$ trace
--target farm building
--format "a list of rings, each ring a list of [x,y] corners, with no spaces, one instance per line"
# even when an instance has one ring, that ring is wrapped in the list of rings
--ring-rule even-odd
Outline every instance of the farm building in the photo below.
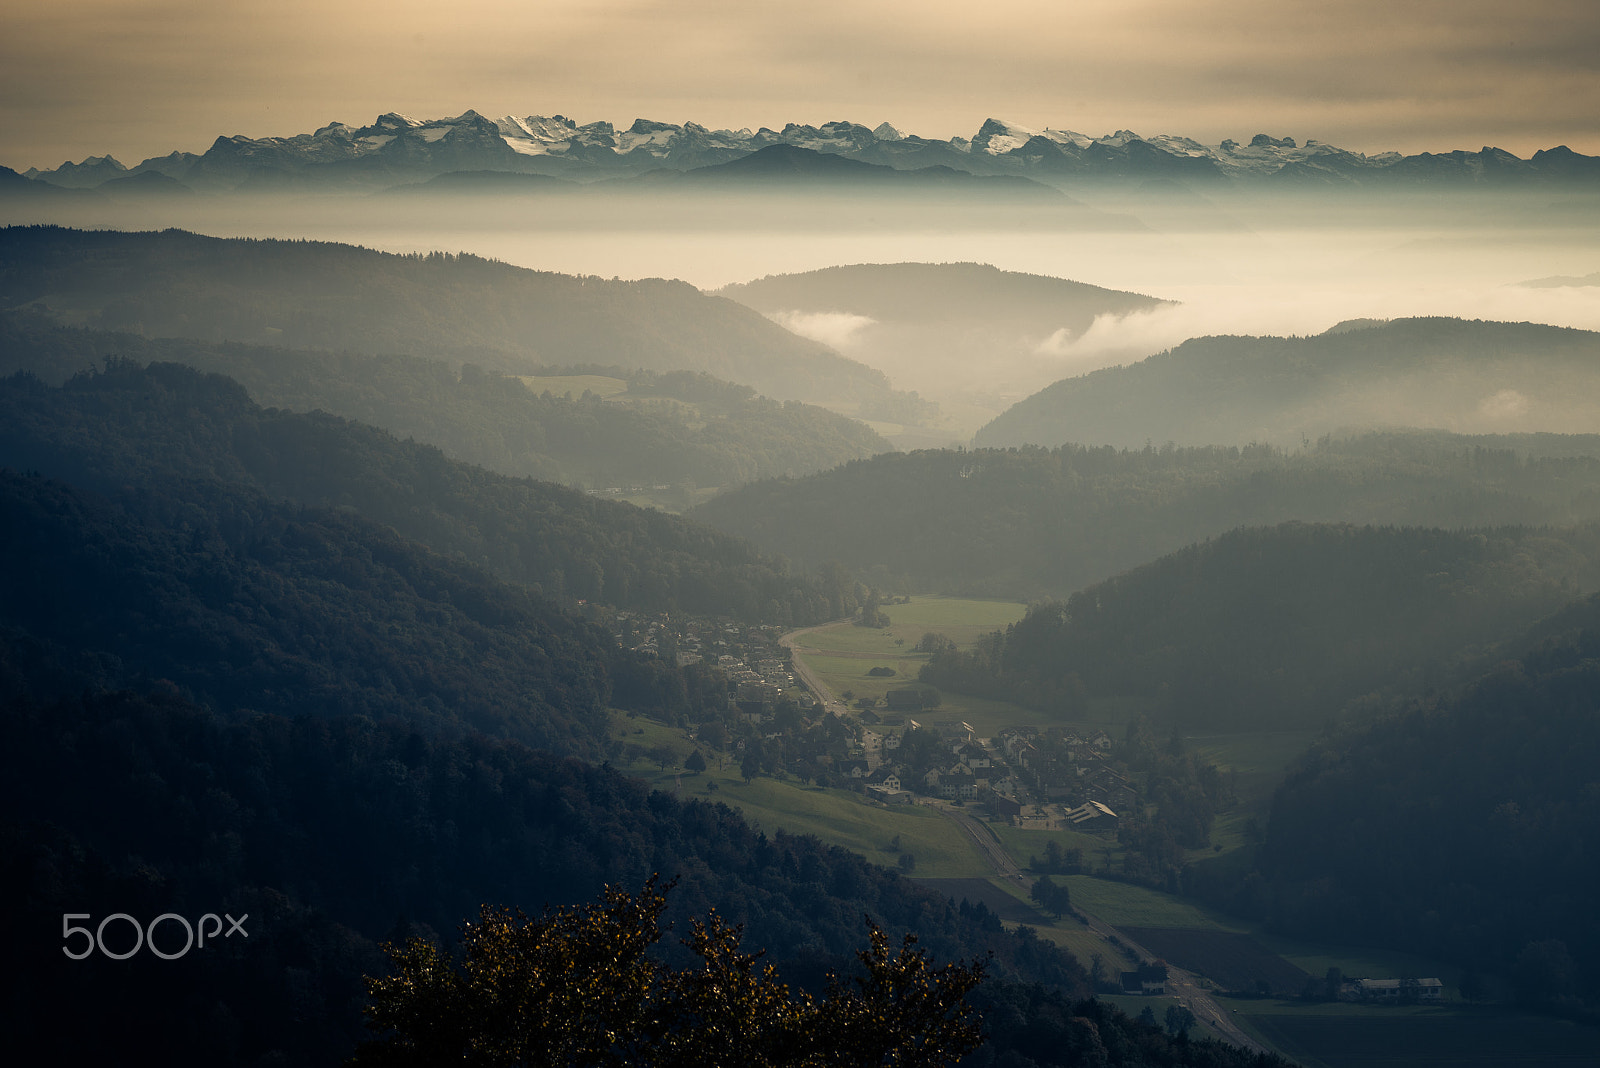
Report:
[[[1135,971],[1120,973],[1124,994],[1164,995],[1168,972],[1167,965],[1160,960],[1143,964]]]
[[[1089,801],[1084,804],[1065,813],[1064,826],[1068,829],[1083,831],[1115,830],[1118,825],[1118,815],[1104,804],[1097,801]]]
[[[1351,1000],[1384,1003],[1437,1002],[1443,1000],[1443,982],[1437,978],[1408,978],[1382,979],[1363,978],[1346,982],[1341,992],[1342,996]]]

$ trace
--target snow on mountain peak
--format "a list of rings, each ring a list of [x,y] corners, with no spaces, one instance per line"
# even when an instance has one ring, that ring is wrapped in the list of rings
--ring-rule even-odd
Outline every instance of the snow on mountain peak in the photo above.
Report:
[[[423,126],[423,122],[402,114],[393,112],[380,115],[373,125],[378,128],[395,129],[407,129]]]
[[[1039,133],[1037,130],[990,117],[985,121],[971,141],[972,151],[993,155],[1002,155],[1021,147]]]

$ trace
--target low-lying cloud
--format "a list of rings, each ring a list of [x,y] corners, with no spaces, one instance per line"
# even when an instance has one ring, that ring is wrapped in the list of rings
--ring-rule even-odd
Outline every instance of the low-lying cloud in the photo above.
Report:
[[[826,344],[847,354],[856,347],[864,330],[876,324],[876,320],[866,316],[844,312],[809,312],[790,310],[772,312],[768,317],[793,333]]]

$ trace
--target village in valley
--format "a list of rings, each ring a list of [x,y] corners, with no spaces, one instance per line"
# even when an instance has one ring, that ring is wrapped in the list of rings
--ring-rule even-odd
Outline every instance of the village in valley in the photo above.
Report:
[[[853,711],[842,715],[798,679],[780,627],[618,612],[612,619],[613,634],[623,646],[689,667],[701,664],[716,671],[707,676],[723,703],[698,724],[682,724],[694,750],[676,755],[690,771],[696,761],[745,760],[761,773],[860,792],[868,799],[892,806],[928,801],[973,803],[997,821],[1028,829],[1115,833],[1120,815],[1138,807],[1140,792],[1127,766],[1114,756],[1115,741],[1105,730],[1078,731],[1017,725],[983,738],[966,721],[936,726],[919,717],[939,706],[940,696],[931,686],[912,682],[890,687],[882,698],[840,694]]]

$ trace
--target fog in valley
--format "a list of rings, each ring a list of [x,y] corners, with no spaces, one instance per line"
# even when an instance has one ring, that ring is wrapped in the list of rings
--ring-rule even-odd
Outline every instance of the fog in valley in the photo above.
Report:
[[[324,240],[395,252],[466,252],[537,270],[604,277],[681,279],[709,292],[762,278],[854,264],[973,263],[1149,296],[1167,303],[1147,310],[1098,314],[1088,323],[1050,324],[1046,307],[1021,324],[1004,312],[969,312],[954,323],[933,307],[889,322],[833,307],[763,308],[774,322],[887,374],[895,389],[915,391],[942,408],[936,427],[885,429],[905,446],[960,442],[1012,404],[1059,379],[1135,361],[1203,335],[1315,335],[1347,320],[1442,316],[1600,329],[1600,285],[1525,285],[1554,277],[1576,282],[1600,268],[1600,196],[1562,190],[1277,193],[1219,190],[1067,186],[1070,198],[1007,204],[853,195],[654,194],[600,185],[557,194],[489,195],[431,193],[302,196],[196,196],[44,211],[9,208],[7,222],[43,219],[92,228],[183,229],[220,236]],[[1373,397],[1372,425],[1405,424],[1404,412]]]

